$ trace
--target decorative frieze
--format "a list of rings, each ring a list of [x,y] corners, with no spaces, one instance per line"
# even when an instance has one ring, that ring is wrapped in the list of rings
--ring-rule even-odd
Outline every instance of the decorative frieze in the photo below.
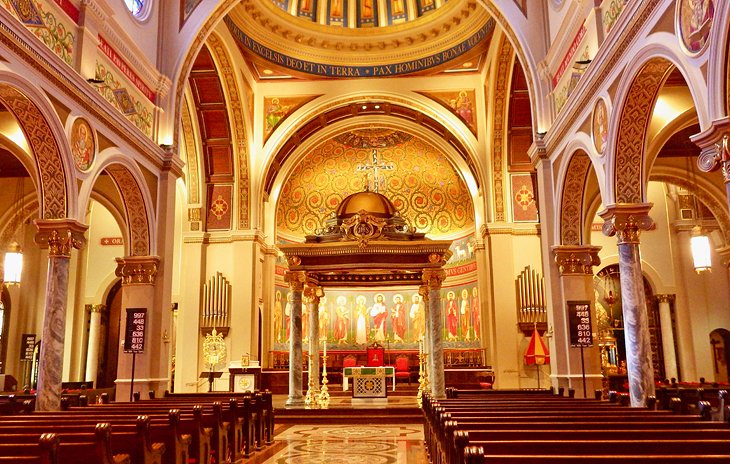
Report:
[[[640,204],[616,204],[608,206],[605,210],[598,214],[604,219],[603,232],[606,236],[616,236],[618,240],[618,244],[638,244],[641,231],[651,230],[655,228],[655,223],[648,214],[648,212],[654,204],[648,203]]]
[[[598,255],[601,247],[597,246],[583,245],[564,245],[552,247],[555,261],[558,266],[561,276],[570,275],[593,275],[593,267],[599,265],[601,261]]]
[[[160,258],[156,256],[128,256],[121,258],[116,258],[117,267],[114,273],[122,279],[122,285],[154,285],[156,276],[160,261]]]
[[[60,219],[56,220],[36,220],[35,223],[38,230],[34,241],[43,249],[48,249],[48,253],[50,257],[69,257],[73,248],[80,249],[85,245],[86,241],[84,234],[89,227],[74,220],[68,219]]]

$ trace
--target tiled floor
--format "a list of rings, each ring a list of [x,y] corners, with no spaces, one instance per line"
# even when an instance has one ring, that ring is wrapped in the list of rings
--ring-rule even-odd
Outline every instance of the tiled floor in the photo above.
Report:
[[[427,463],[423,440],[423,424],[401,425],[300,425],[285,427],[277,427],[274,445],[246,462],[254,464],[359,464],[423,464]]]

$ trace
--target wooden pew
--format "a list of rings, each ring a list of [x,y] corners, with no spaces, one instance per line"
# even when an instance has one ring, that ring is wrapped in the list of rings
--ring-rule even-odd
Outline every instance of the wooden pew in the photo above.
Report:
[[[42,432],[52,432],[60,439],[59,453],[65,453],[66,443],[97,442],[101,440],[100,434],[104,434],[104,443],[108,442],[112,454],[129,455],[132,462],[143,464],[162,464],[162,457],[165,450],[164,443],[152,442],[149,429],[149,418],[140,415],[136,420],[132,428],[116,431],[111,437],[107,437],[111,432],[111,423],[100,416],[87,424],[87,429],[80,431],[71,427],[76,423],[59,424],[55,418],[44,421],[35,420],[31,422],[25,421],[20,422],[4,420],[0,421],[0,426],[4,432],[12,427],[17,433],[4,434],[0,435],[0,442],[7,443],[3,437],[8,436],[17,442],[23,440],[27,443],[37,441]],[[20,416],[26,418],[29,416]]]
[[[223,401],[231,398],[235,398],[239,400],[239,404],[242,404],[241,398],[251,397],[256,399],[257,407],[261,409],[261,431],[262,441],[261,446],[268,445],[273,443],[274,416],[272,394],[270,391],[266,390],[262,392],[247,392],[243,393],[221,392],[199,393],[171,393],[166,391],[164,399],[169,400],[177,400],[186,399],[206,402],[213,398],[217,398]]]
[[[555,401],[553,397],[511,393],[503,395],[476,395],[472,398],[464,398],[451,394],[452,399],[436,400],[427,395],[424,399],[424,411],[426,440],[432,463],[533,463],[582,462],[586,463],[613,462],[625,463],[636,462],[730,462],[730,430],[727,424],[701,421],[699,415],[678,416],[666,411],[624,407],[597,403],[593,400],[566,400]],[[709,410],[710,404],[699,403],[698,411]],[[592,451],[599,446],[602,451]]]
[[[93,405],[86,407],[70,407],[67,412],[74,414],[82,414],[94,411],[102,414],[106,413],[115,415],[142,412],[152,415],[163,414],[171,407],[179,408],[183,414],[195,413],[199,408],[202,429],[210,431],[210,442],[208,446],[210,454],[215,462],[224,462],[234,456],[239,454],[238,439],[242,434],[240,428],[244,425],[235,418],[242,412],[236,410],[230,411],[231,404],[225,411],[219,401],[200,404],[199,402],[146,400],[133,403],[113,403],[106,405]],[[193,443],[192,448],[200,450],[201,446]],[[194,431],[190,430],[193,440],[196,441]],[[205,438],[200,438],[201,442],[205,448]]]
[[[143,410],[137,409],[127,410],[106,405],[98,408],[92,407],[72,408],[68,411],[60,412],[38,412],[25,416],[17,416],[13,418],[0,418],[0,424],[12,420],[19,424],[24,419],[62,422],[69,423],[82,421],[93,422],[105,421],[113,424],[122,423],[129,423],[135,420]],[[213,413],[203,413],[202,407],[198,406],[192,409],[179,412],[179,419],[176,426],[180,442],[184,442],[183,435],[190,435],[188,458],[190,462],[209,464],[214,449],[211,442],[212,434],[212,428],[203,426],[204,417]],[[152,424],[165,424],[170,425],[170,412],[161,409],[157,411],[151,410],[145,410]],[[181,453],[181,449],[175,449],[175,455]]]
[[[642,445],[648,441],[654,443],[663,443],[666,439],[670,444],[682,442],[687,446],[687,440],[692,441],[692,447],[700,446],[703,452],[710,450],[702,445],[707,441],[712,445],[719,442],[724,444],[725,453],[716,452],[711,454],[729,454],[730,450],[727,446],[730,442],[730,429],[700,429],[688,430],[668,429],[600,429],[588,430],[584,429],[508,430],[494,430],[472,429],[456,423],[446,427],[452,429],[451,447],[449,451],[450,462],[464,462],[464,449],[468,446],[481,446],[487,454],[496,454],[493,442],[538,442],[536,446],[529,445],[530,454],[548,455],[543,448],[537,449],[540,443],[555,442],[563,444],[566,440],[591,443],[600,442],[615,443],[626,442],[629,449],[624,453],[608,450],[612,454],[651,454],[652,450]],[[638,443],[639,451],[630,448],[632,443]],[[600,453],[593,451],[587,454],[595,455]],[[660,451],[670,451],[663,447]],[[573,453],[577,448],[570,448]]]
[[[61,442],[59,436],[54,433],[44,433],[39,437],[33,433],[34,442],[27,442],[27,438],[32,434],[18,434],[0,442],[0,454],[3,458],[0,462],[26,463],[35,462],[42,464],[74,464],[84,462],[104,464],[132,464],[131,456],[127,454],[113,454],[111,442],[111,426],[107,423],[98,423],[92,435],[86,433],[67,436],[68,441]],[[14,443],[10,443],[11,439]]]
[[[120,433],[149,435],[149,438],[142,437],[143,442],[161,443],[166,448],[162,458],[162,464],[187,464],[189,448],[191,439],[190,435],[178,433],[179,411],[171,410],[169,416],[169,423],[165,424],[152,422],[152,420],[142,424],[137,422],[133,423],[126,420],[109,422],[113,427],[112,442],[119,438]],[[45,432],[52,432],[59,436],[63,443],[67,434],[75,434],[84,433],[92,435],[96,424],[96,420],[79,420],[75,417],[74,420],[64,421],[55,420],[51,422],[41,421],[36,421],[16,423],[0,421],[0,437],[9,435],[20,429],[25,434],[34,434],[38,436]]]

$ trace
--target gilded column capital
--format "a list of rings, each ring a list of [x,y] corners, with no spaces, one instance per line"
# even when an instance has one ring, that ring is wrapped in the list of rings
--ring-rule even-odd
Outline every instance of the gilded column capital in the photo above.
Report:
[[[726,117],[711,122],[711,125],[704,131],[689,138],[702,150],[697,160],[697,164],[700,170],[704,172],[710,172],[722,169],[723,176],[725,183],[730,183],[730,118]]]
[[[121,277],[122,285],[154,285],[157,272],[159,266],[160,258],[156,256],[128,256],[120,258],[116,258],[117,266],[115,273],[117,276]]]
[[[588,245],[561,245],[552,247],[555,261],[558,266],[561,276],[566,275],[593,275],[593,267],[599,265],[601,261],[598,255],[601,247]]]
[[[655,294],[654,297],[658,303],[669,303],[675,300],[676,296],[675,294]]]
[[[598,214],[604,219],[603,232],[606,236],[616,236],[618,240],[618,244],[638,244],[641,230],[651,230],[655,228],[655,223],[648,214],[649,211],[653,205],[652,203],[643,203],[639,204],[618,204],[608,205],[606,209]]]
[[[84,235],[88,226],[71,219],[37,219],[34,221],[38,231],[35,237],[35,242],[43,249],[48,249],[49,257],[69,257],[73,248],[80,249],[85,245],[86,241]]]
[[[303,292],[307,280],[306,271],[286,271],[284,275],[284,280],[288,283],[291,290],[295,292]]]
[[[318,307],[320,300],[324,295],[324,291],[323,287],[315,285],[308,285],[303,289],[304,297],[308,299],[313,305]]]
[[[418,294],[420,295],[423,302],[425,304],[428,302],[429,298],[429,290],[428,285],[420,285],[418,289]]]
[[[430,290],[435,290],[440,289],[442,284],[446,277],[446,272],[442,269],[427,269],[423,271],[422,279],[426,287]]]

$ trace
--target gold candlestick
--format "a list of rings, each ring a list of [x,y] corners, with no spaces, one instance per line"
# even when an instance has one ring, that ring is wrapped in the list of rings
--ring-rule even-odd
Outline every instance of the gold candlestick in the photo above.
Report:
[[[329,404],[330,398],[328,391],[327,366],[327,356],[323,354],[322,359],[323,366],[321,386],[317,401],[319,407],[323,408],[327,408]]]
[[[308,361],[308,389],[305,398],[305,405],[312,408],[317,408],[317,399],[316,394],[314,390],[314,380],[312,374],[312,359],[310,354]]]

